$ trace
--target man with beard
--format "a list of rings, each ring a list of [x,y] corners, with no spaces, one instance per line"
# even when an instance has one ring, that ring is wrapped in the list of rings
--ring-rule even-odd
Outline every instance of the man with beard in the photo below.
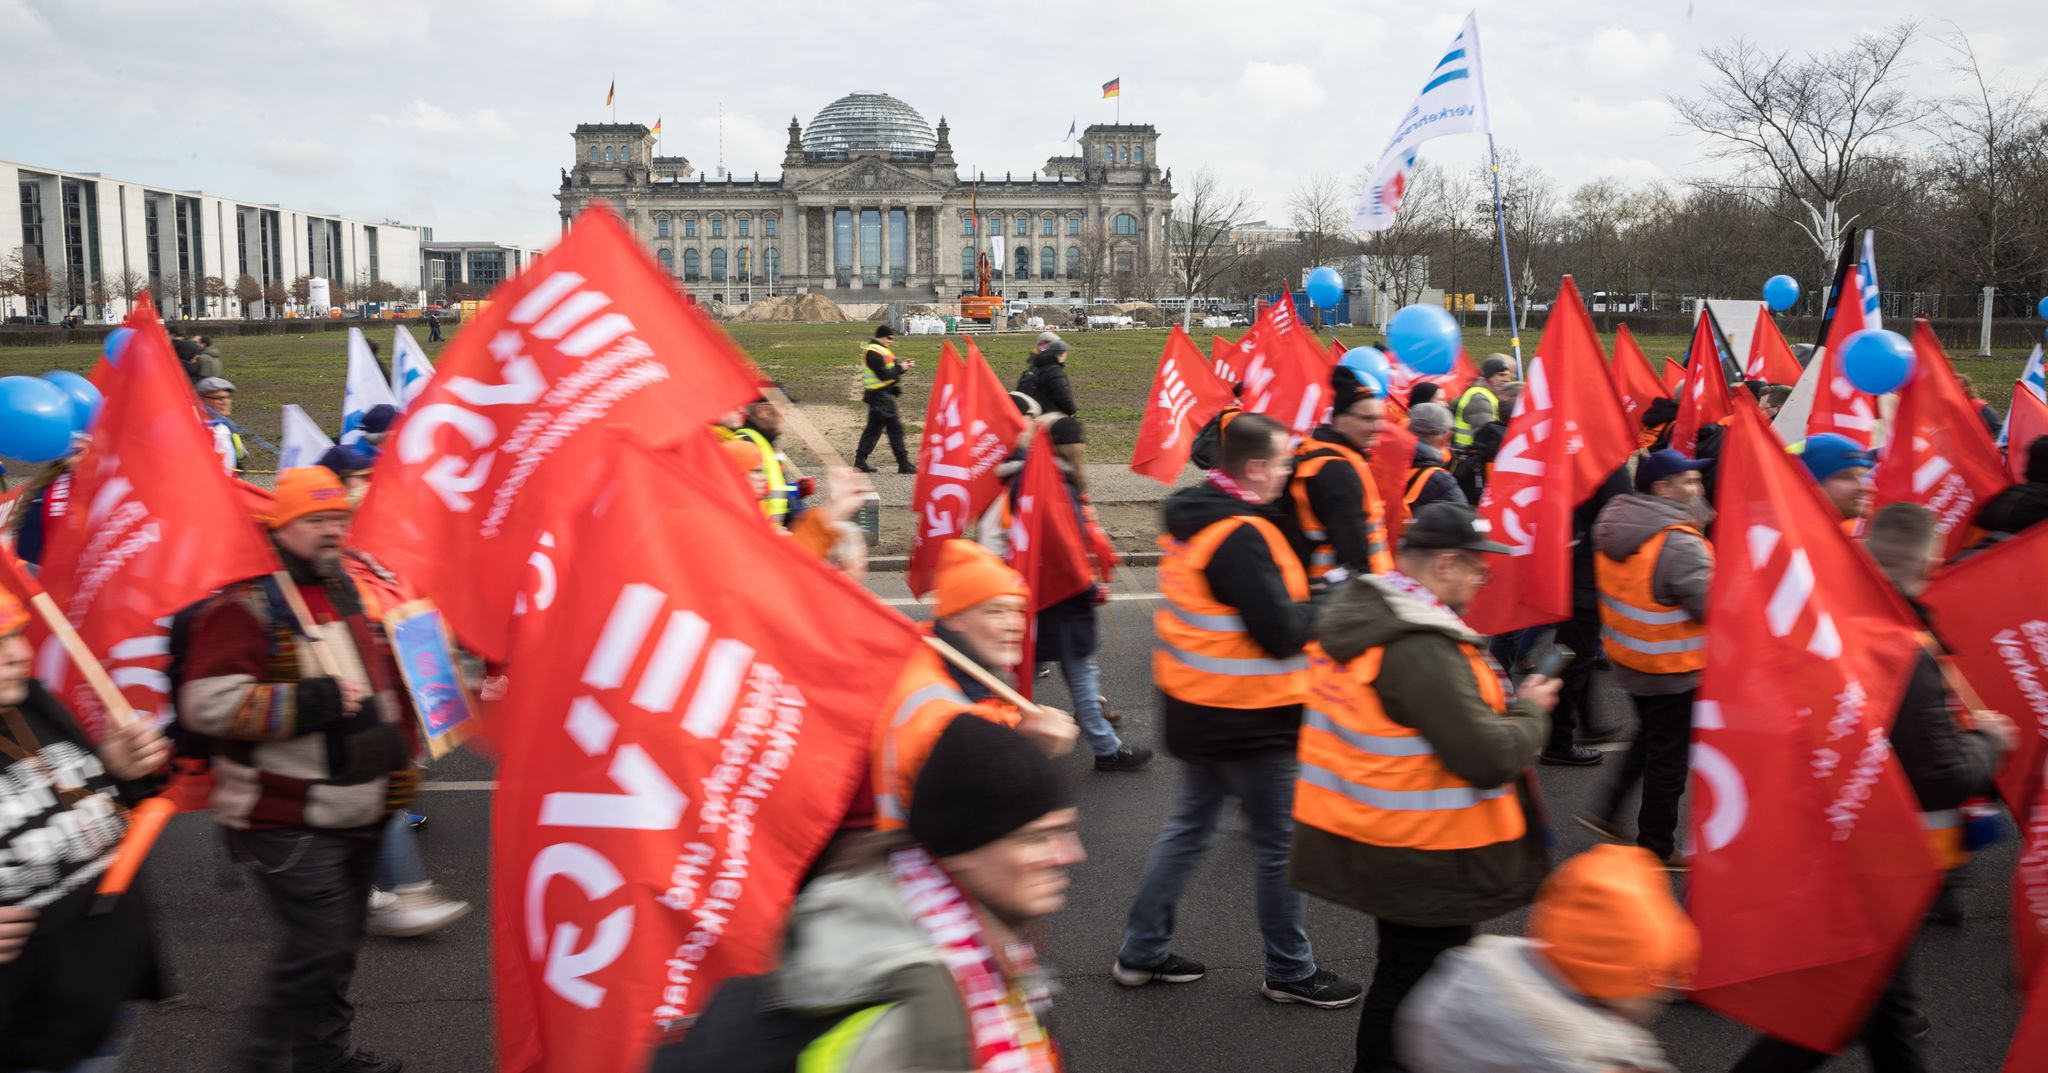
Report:
[[[303,1073],[398,1073],[402,1063],[355,1048],[348,992],[361,943],[383,829],[390,812],[403,806],[414,788],[412,715],[383,628],[365,616],[358,591],[340,563],[351,514],[347,493],[331,470],[310,466],[281,474],[267,523],[292,592],[271,577],[232,584],[206,603],[191,622],[177,706],[184,727],[214,740],[212,812],[234,854],[253,873],[279,923],[280,940],[232,1069],[242,1073],[271,1070],[288,1053],[292,1068]]]

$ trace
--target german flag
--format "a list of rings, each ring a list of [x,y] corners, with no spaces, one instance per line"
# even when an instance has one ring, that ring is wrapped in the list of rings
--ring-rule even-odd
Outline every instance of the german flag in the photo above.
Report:
[[[1103,84],[1102,89],[1102,98],[1105,99],[1120,97],[1120,77],[1111,80]]]

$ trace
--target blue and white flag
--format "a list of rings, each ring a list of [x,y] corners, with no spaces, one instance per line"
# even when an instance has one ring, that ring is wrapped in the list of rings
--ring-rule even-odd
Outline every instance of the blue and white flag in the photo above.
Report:
[[[287,469],[318,465],[321,459],[335,444],[299,405],[287,404],[281,407],[281,437],[277,467],[280,472]]]
[[[422,348],[402,324],[396,328],[391,375],[391,387],[399,409],[404,410],[426,388],[434,373],[434,367]]]
[[[2043,345],[2037,342],[2017,382],[2032,390],[2036,397],[2048,402],[2048,374],[2044,374]],[[2011,410],[2009,405],[2006,420],[1999,433],[1997,440],[1998,447],[2007,447]]]
[[[1432,72],[1411,108],[1404,114],[1372,174],[1366,190],[1354,209],[1353,227],[1360,231],[1380,231],[1392,225],[1416,164],[1420,145],[1433,138],[1458,133],[1491,133],[1474,11]]]
[[[390,405],[396,410],[397,400],[360,329],[351,327],[348,336],[348,367],[346,379],[341,444],[357,443],[363,434],[359,429],[367,412],[378,405]]]
[[[1866,229],[1863,234],[1863,247],[1858,263],[1858,273],[1865,330],[1876,330],[1882,327],[1881,295],[1876,272],[1874,252],[1874,229]]]

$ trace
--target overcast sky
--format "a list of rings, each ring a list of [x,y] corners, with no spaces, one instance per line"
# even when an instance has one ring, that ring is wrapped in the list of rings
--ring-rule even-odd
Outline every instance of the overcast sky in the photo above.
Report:
[[[437,237],[544,244],[556,233],[558,169],[570,164],[572,125],[609,119],[604,90],[616,75],[620,121],[664,122],[663,153],[717,168],[722,100],[724,159],[733,171],[777,173],[788,126],[850,90],[890,92],[935,122],[945,115],[962,171],[1029,173],[1062,149],[1069,122],[1110,122],[1119,102],[1100,100],[1100,83],[1121,76],[1123,121],[1153,123],[1161,133],[1159,156],[1182,184],[1202,165],[1254,192],[1274,222],[1284,221],[1287,194],[1310,173],[1354,174],[1369,167],[1471,4],[1429,1],[1311,0],[1273,5],[1202,0],[1031,3],[587,0],[130,0],[0,0],[0,158],[351,216],[434,226]],[[1928,10],[1910,0],[1522,0],[1479,7],[1496,137],[1567,186],[1604,175],[1643,179],[1702,171],[1704,143],[1678,127],[1665,96],[1699,86],[1699,48],[1745,34],[1774,47],[1834,49],[1864,30]],[[1970,35],[1987,67],[2021,83],[2048,79],[2048,22],[2018,0],[1952,0],[1940,9]],[[1464,168],[1484,153],[1483,139],[1465,135],[1430,143],[1424,158]],[[1913,79],[1924,90],[1954,85],[1932,40],[1915,45]]]

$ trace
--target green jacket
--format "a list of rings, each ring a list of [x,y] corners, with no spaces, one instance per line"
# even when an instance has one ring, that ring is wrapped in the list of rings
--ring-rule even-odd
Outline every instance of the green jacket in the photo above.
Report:
[[[1529,824],[1523,838],[1468,850],[1434,851],[1368,845],[1297,822],[1290,859],[1290,882],[1305,892],[1382,919],[1415,926],[1475,925],[1529,904],[1549,868],[1543,817],[1535,806],[1525,774],[1548,735],[1548,715],[1527,701],[1512,701],[1504,718],[1486,705],[1457,642],[1483,645],[1485,640],[1442,611],[1392,589],[1374,575],[1357,576],[1333,591],[1316,624],[1318,641],[1331,659],[1347,663],[1372,647],[1386,648],[1376,690],[1388,718],[1418,731],[1456,776],[1486,790],[1515,782]]]

